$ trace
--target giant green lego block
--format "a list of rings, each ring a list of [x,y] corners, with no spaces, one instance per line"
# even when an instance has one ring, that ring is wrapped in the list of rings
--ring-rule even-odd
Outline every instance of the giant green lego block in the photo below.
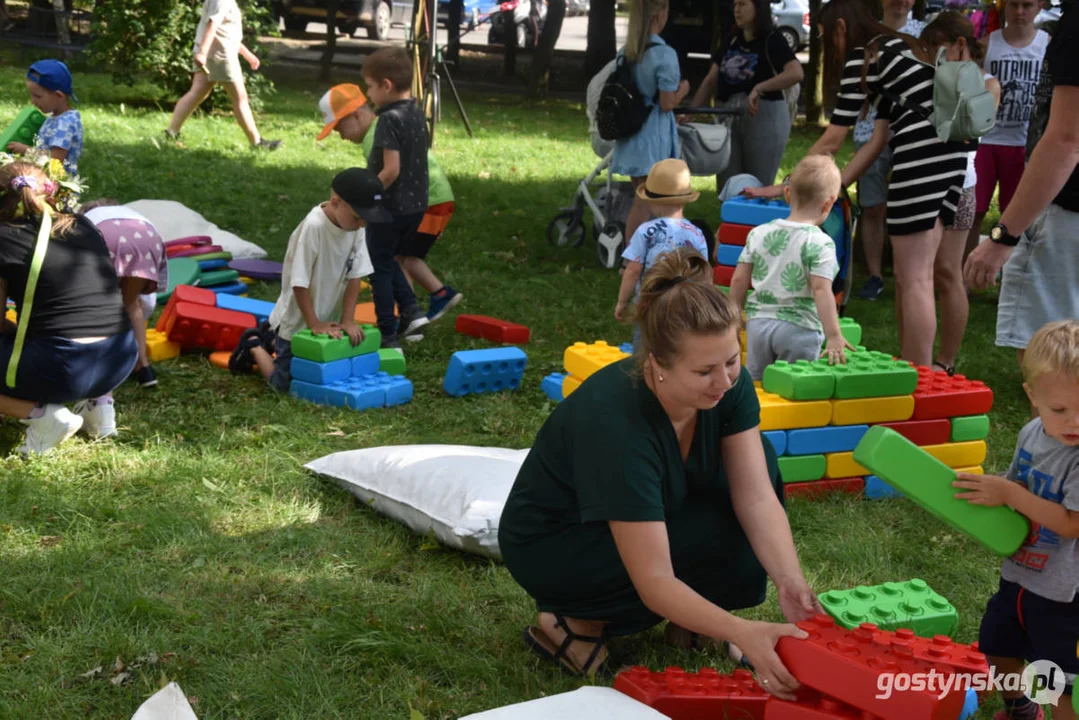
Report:
[[[866,622],[871,623],[882,629],[892,631],[902,628],[910,629],[917,635],[930,638],[936,635],[954,636],[958,628],[958,614],[955,608],[943,597],[936,593],[922,579],[914,579],[904,582],[889,582],[874,586],[860,586],[847,590],[832,590],[818,596],[822,606],[842,627],[853,629]]]
[[[45,121],[45,117],[35,106],[27,106],[22,109],[13,120],[0,134],[0,152],[5,152],[9,143],[18,142],[31,147],[35,144],[36,135]]]
[[[381,344],[381,332],[371,325],[362,325],[364,340],[358,345],[354,347],[346,334],[339,338],[335,339],[328,335],[313,335],[308,328],[292,335],[291,350],[294,356],[315,362],[326,363],[363,354],[377,352]]]
[[[856,321],[851,318],[839,318],[840,330],[845,339],[853,346],[857,346],[861,343],[862,335],[862,328]]]
[[[379,371],[387,373],[391,376],[404,375],[406,371],[406,363],[404,355],[400,349],[394,348],[382,348],[378,350],[380,360]]]
[[[848,353],[846,364],[829,365],[827,358],[817,361],[818,365],[829,369],[835,374],[836,384],[833,398],[838,399],[846,399],[899,396],[912,394],[917,387],[918,377],[917,369],[908,362],[894,359],[890,354],[874,351]]]
[[[218,285],[222,285],[236,281],[239,277],[239,271],[226,269],[201,272],[198,279],[198,285],[201,287],[210,287]]]
[[[951,418],[951,442],[960,442],[982,440],[988,437],[990,425],[989,418],[985,415],[973,416]]]
[[[1021,547],[1029,531],[1029,522],[1025,517],[1007,506],[990,507],[972,504],[955,496],[963,489],[953,487],[956,472],[890,428],[877,426],[870,428],[853,452],[853,459],[870,470],[944,523],[974,539],[998,555],[1009,556]]]
[[[794,362],[778,361],[766,367],[762,377],[762,385],[764,390],[789,400],[819,400],[832,398],[835,388],[835,375],[828,366],[804,360]]]
[[[802,456],[781,456],[777,458],[778,466],[784,483],[791,483],[804,482],[822,479],[826,471],[827,463],[824,455],[804,455]]]

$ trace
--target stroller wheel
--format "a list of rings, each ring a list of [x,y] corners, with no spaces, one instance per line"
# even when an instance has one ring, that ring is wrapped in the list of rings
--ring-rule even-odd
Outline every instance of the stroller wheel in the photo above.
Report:
[[[583,244],[585,232],[579,213],[576,209],[569,209],[561,212],[550,222],[547,228],[547,238],[550,244],[556,247],[563,247],[570,246],[579,247]]]
[[[622,254],[625,248],[624,225],[617,221],[607,222],[601,232],[597,235],[596,242],[597,257],[600,265],[608,269],[619,267]]]

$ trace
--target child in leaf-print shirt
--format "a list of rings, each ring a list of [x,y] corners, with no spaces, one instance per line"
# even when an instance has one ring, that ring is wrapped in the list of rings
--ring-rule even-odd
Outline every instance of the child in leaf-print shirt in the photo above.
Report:
[[[754,228],[749,234],[731,283],[730,294],[746,315],[746,366],[754,380],[760,380],[766,367],[778,360],[793,362],[802,359],[813,361],[821,357],[823,346],[831,363],[846,362],[845,348],[852,348],[841,333],[831,284],[839,271],[834,241],[818,227],[828,216],[838,196],[841,179],[840,171],[829,155],[811,155],[802,160],[794,170],[784,191],[791,208],[790,216]],[[751,282],[755,293],[746,298]]]

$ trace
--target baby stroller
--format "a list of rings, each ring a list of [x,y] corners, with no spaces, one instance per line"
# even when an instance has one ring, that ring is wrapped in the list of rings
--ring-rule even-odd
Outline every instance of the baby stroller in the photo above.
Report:
[[[601,139],[596,123],[595,115],[603,85],[616,65],[613,59],[589,83],[586,96],[586,113],[589,120],[589,132],[592,148],[601,161],[589,175],[580,181],[571,207],[562,208],[549,224],[547,230],[548,242],[557,247],[573,246],[578,248],[584,243],[586,230],[584,216],[586,208],[590,210],[599,264],[608,269],[619,267],[626,242],[624,235],[627,216],[634,200],[632,182],[615,180],[609,170],[615,143]],[[689,123],[678,127],[682,159],[686,162],[693,176],[713,176],[725,170],[730,157],[729,132],[729,117],[744,114],[744,109],[676,108],[675,114],[714,115],[718,119],[712,123]]]

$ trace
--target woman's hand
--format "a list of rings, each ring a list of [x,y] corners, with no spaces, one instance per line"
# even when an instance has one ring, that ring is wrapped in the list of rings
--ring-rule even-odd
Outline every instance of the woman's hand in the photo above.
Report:
[[[758,113],[760,104],[760,92],[758,87],[754,87],[749,94],[747,104],[747,111],[750,116],[754,116]]]
[[[816,594],[804,579],[800,577],[779,581],[776,585],[779,605],[788,621],[794,623],[810,619],[824,612]]]
[[[755,668],[757,680],[764,689],[779,698],[789,700],[795,700],[794,692],[801,686],[783,664],[775,650],[776,643],[783,637],[792,637],[805,640],[810,635],[793,624],[781,624],[753,621],[743,621],[730,641],[741,649],[744,656]]]

